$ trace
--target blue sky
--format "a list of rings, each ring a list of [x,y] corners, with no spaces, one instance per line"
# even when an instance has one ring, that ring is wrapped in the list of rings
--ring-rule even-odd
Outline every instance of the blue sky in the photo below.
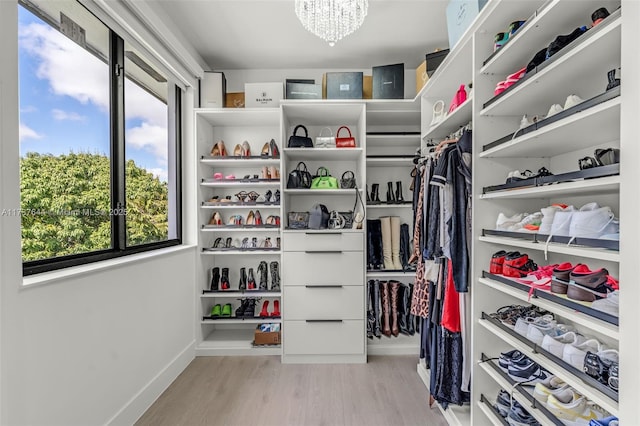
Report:
[[[56,155],[72,152],[85,152],[109,155],[109,117],[108,113],[109,91],[108,66],[90,54],[23,8],[19,7],[20,145],[21,155],[31,152],[48,153]],[[125,86],[126,106],[126,123],[125,134],[127,158],[166,181],[167,173],[167,106],[130,81]]]

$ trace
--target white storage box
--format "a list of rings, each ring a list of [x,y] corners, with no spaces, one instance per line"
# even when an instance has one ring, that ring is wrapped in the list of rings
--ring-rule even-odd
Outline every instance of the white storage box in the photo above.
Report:
[[[223,72],[205,71],[200,86],[200,108],[222,108],[225,106],[226,90],[226,79]]]
[[[273,83],[245,83],[245,108],[268,107],[279,107],[280,103],[284,96],[284,86],[282,82],[277,82]]]

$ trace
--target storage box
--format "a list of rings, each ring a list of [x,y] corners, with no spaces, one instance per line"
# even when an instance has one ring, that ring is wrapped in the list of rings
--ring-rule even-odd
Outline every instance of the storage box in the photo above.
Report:
[[[287,80],[286,85],[286,99],[322,99],[322,84],[315,84],[315,80],[311,80],[312,83],[304,83],[292,82],[289,80]]]
[[[363,78],[363,99],[373,99],[373,77],[371,76],[364,75]]]
[[[273,108],[279,106],[284,94],[284,87],[282,82],[276,82],[272,83],[245,83],[245,108],[251,108],[262,107]]]
[[[326,99],[363,99],[363,72],[329,72],[323,75],[323,87],[326,80]]]
[[[429,80],[429,76],[427,74],[427,62],[425,59],[421,64],[416,70],[416,94],[418,94],[426,84]]]
[[[221,108],[225,106],[226,88],[226,79],[223,72],[205,71],[203,77],[200,81],[200,101],[199,103],[201,108]]]
[[[432,53],[426,53],[426,68],[427,76],[430,78],[449,53],[449,49],[442,50],[438,50]]]
[[[373,67],[373,99],[404,99],[404,63],[390,65],[380,66]]]
[[[464,33],[471,24],[487,2],[487,0],[450,0],[447,6],[446,11],[447,26],[449,41],[449,47],[453,48]]]
[[[225,99],[225,108],[245,108],[245,96],[244,92],[233,92],[231,93],[227,93]]]
[[[269,332],[264,332],[260,330],[260,326],[258,326],[254,332],[254,345],[277,345],[281,344],[281,331]]]

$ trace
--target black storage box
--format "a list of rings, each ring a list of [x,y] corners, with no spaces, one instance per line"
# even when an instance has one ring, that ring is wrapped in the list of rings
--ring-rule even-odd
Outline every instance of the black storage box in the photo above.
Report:
[[[362,99],[363,91],[363,72],[329,72],[325,74],[324,80],[326,78],[326,99]]]
[[[426,54],[426,70],[428,77],[431,77],[432,75],[448,54],[450,50],[449,49],[445,49],[435,52]]]
[[[322,85],[316,84],[314,79],[307,80],[297,80],[287,79],[286,84],[285,99],[322,99]]]
[[[372,95],[373,99],[404,99],[404,63],[398,64],[372,67],[373,83]]]

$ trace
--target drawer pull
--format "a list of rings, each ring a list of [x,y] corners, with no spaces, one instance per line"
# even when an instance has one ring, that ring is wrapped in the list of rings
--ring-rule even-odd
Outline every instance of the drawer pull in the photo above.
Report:
[[[306,288],[343,288],[343,285],[305,285]]]
[[[344,321],[340,319],[316,319],[314,320],[306,320],[307,323],[341,323]]]
[[[310,250],[305,250],[305,254],[342,254],[342,252],[341,250],[335,251],[337,250],[320,250],[316,251]]]
[[[339,232],[305,232],[306,235],[340,235],[343,233]]]

